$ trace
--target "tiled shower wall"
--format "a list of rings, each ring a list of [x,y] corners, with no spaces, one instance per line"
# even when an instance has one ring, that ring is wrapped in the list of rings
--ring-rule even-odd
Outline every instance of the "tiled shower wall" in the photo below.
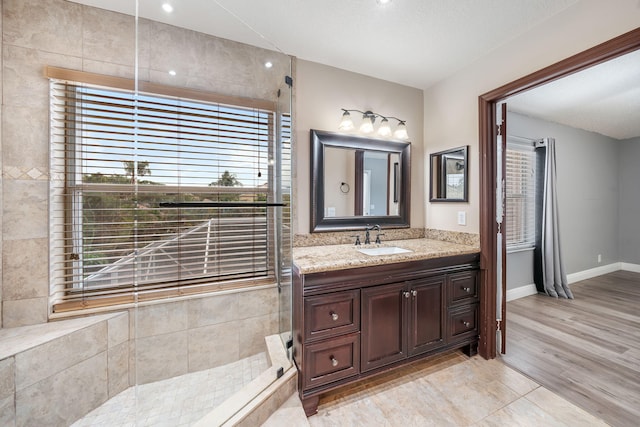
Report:
[[[0,426],[48,425],[53,426],[69,425],[117,394],[133,385],[150,383],[198,371],[222,366],[266,351],[265,337],[278,333],[278,296],[276,287],[272,286],[227,294],[160,303],[109,315],[94,316],[36,325],[0,330],[0,341],[2,345],[0,355]]]
[[[275,287],[268,288],[157,304],[138,308],[136,313],[132,310],[130,314],[130,333],[131,339],[130,366],[137,366],[137,372],[132,368],[130,372],[130,384],[143,384],[227,364],[265,351],[265,337],[278,333],[278,293]]]
[[[49,312],[48,225],[49,136],[48,131],[48,81],[44,76],[44,67],[48,65],[129,78],[134,78],[135,40],[135,21],[132,17],[62,0],[2,0],[2,7],[2,141],[2,208],[0,212],[2,223],[2,281],[0,292],[2,328],[47,322]],[[147,81],[239,96],[272,100],[289,70],[289,56],[144,19],[139,19],[139,78]],[[263,64],[267,56],[275,66],[266,73]],[[175,68],[179,73],[172,77],[166,72]]]

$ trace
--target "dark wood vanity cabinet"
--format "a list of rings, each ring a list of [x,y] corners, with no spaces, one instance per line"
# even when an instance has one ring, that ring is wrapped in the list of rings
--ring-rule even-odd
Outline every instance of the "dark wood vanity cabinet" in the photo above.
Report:
[[[432,278],[370,287],[362,289],[361,294],[362,301],[361,356],[361,371],[363,372],[423,353],[443,345],[445,341],[444,281],[446,276],[437,276]]]
[[[294,267],[294,342],[293,357],[299,371],[298,380],[299,395],[308,416],[316,413],[320,394],[329,390],[440,351],[464,347],[466,354],[475,354],[478,340],[478,304],[479,298],[478,253],[441,258],[315,273],[302,274]]]

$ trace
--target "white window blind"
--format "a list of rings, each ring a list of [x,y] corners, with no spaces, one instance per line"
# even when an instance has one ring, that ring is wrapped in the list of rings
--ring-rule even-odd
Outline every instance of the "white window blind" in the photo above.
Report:
[[[535,185],[536,155],[533,147],[529,145],[515,144],[508,143],[506,153],[506,230],[507,248],[514,249],[532,247],[535,243]]]
[[[275,189],[274,182],[290,172],[274,170],[274,156],[289,158],[290,144],[275,152],[276,116],[274,111],[249,106],[233,105],[128,91],[52,80],[51,87],[51,167],[52,173],[51,210],[51,271],[55,311],[130,302],[136,299],[199,292],[212,287],[247,286],[273,279],[276,230],[289,211],[277,207],[283,194]],[[289,132],[290,120],[281,120],[282,134]]]

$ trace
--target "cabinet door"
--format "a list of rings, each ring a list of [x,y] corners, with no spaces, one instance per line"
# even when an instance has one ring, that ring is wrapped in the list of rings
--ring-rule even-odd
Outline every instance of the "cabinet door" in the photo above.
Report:
[[[427,279],[414,281],[409,283],[410,300],[409,321],[409,355],[411,356],[431,350],[445,344],[445,275]]]
[[[362,345],[361,354],[361,368],[363,372],[372,369],[406,358],[406,323],[405,308],[409,300],[409,295],[404,283],[398,283],[362,289],[361,294],[361,309],[362,313],[361,330],[361,341]]]

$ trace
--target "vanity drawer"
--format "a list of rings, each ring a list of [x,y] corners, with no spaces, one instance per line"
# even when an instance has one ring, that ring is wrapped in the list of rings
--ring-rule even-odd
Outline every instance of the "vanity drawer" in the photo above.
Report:
[[[318,296],[308,297],[304,298],[304,315],[305,335],[306,341],[313,341],[359,331],[360,325],[360,290],[350,290],[352,291],[339,292]]]
[[[312,388],[355,375],[359,374],[360,348],[359,333],[349,335],[320,342],[307,345],[305,348],[304,363],[305,368],[304,383],[304,388]]]
[[[449,329],[449,342],[453,342],[459,339],[468,338],[466,337],[477,335],[478,331],[478,304],[474,304],[470,306],[458,308],[449,312],[449,323],[448,321]]]
[[[454,305],[476,301],[478,298],[478,277],[477,270],[452,274],[449,276],[448,289],[448,299],[449,305]]]

